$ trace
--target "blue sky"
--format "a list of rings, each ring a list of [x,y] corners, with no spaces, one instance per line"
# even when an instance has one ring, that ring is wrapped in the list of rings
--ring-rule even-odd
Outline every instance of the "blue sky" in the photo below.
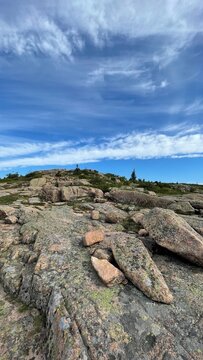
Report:
[[[23,173],[37,169],[63,167],[71,168],[78,164],[81,168],[90,167],[103,171],[111,171],[128,177],[134,167],[138,177],[155,180],[203,183],[203,65],[203,2],[199,0],[142,0],[85,0],[15,0],[0,0],[0,176],[16,171]]]

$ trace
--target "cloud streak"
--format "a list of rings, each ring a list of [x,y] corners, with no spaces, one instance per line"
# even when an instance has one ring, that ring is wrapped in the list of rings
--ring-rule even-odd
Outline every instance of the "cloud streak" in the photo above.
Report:
[[[7,54],[12,53],[16,55],[30,54],[51,56],[55,57],[64,56],[71,59],[74,53],[81,50],[89,39],[95,46],[100,47],[107,43],[110,44],[112,38],[120,36],[130,40],[143,37],[156,36],[164,36],[174,41],[169,41],[169,45],[165,46],[165,50],[162,55],[158,54],[155,61],[168,57],[174,58],[181,49],[198,33],[203,31],[202,19],[201,16],[203,9],[202,1],[198,0],[187,0],[183,1],[175,0],[145,0],[141,2],[138,0],[125,0],[121,1],[115,0],[89,0],[85,1],[81,0],[44,0],[43,2],[36,0],[31,0],[28,2],[25,0],[15,1],[15,11],[10,10],[13,4],[12,0],[3,0],[0,5],[1,9],[0,22],[0,51]],[[175,46],[171,45],[175,42]]]
[[[162,133],[150,132],[141,133],[121,134],[113,138],[101,139],[98,146],[98,141],[92,140],[74,144],[70,142],[52,143],[43,143],[20,145],[14,145],[14,148],[19,150],[15,153],[10,150],[7,159],[0,160],[0,169],[5,170],[19,167],[56,165],[61,166],[94,162],[105,160],[136,159],[149,159],[167,157],[173,158],[190,157],[203,157],[203,135],[201,132],[191,133],[183,133],[183,131],[175,135],[169,135],[163,132]],[[0,148],[0,155],[3,157],[10,146],[5,146]]]

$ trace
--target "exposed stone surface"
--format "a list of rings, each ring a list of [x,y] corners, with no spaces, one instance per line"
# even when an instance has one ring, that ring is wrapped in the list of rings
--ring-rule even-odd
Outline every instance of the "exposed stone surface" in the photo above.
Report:
[[[91,231],[90,231],[86,233],[84,238],[83,240],[83,244],[86,246],[90,246],[96,243],[98,243],[104,240],[104,232],[101,230],[93,230]]]
[[[62,187],[61,190],[61,197],[62,201],[69,201],[74,200],[78,198],[87,197],[101,197],[103,196],[103,192],[99,189],[87,187],[75,186],[69,186],[67,187]]]
[[[110,263],[113,259],[113,258],[111,250],[107,248],[108,249],[97,248],[99,249],[97,249],[93,252],[93,256],[99,259],[105,259],[109,261]]]
[[[203,217],[196,216],[192,216],[184,215],[181,217],[193,228],[198,232],[203,228]]]
[[[146,295],[153,300],[169,304],[173,301],[173,297],[169,290],[161,273],[151,258],[147,250],[141,241],[133,235],[128,235],[120,233],[112,235],[112,249],[114,257],[119,266],[129,280],[136,286]]]
[[[60,189],[56,187],[51,185],[52,184],[46,184],[46,185],[42,187],[41,196],[43,200],[53,202],[60,202],[61,198],[61,193]]]
[[[117,268],[111,264],[108,260],[104,259],[99,259],[96,257],[92,256],[91,258],[91,262],[98,275],[100,278],[104,283],[106,285],[109,287],[111,287],[117,284],[121,284],[121,283],[125,282],[125,277],[123,273]]]
[[[92,210],[91,215],[91,219],[94,220],[99,220],[100,219],[100,215],[99,211],[95,210]]]
[[[152,238],[160,245],[166,248],[199,265],[203,265],[203,239],[184,219],[177,215],[172,211],[158,208],[157,207],[144,216],[143,223],[145,228],[149,233]]]
[[[17,223],[18,219],[15,215],[11,215],[9,216],[4,219],[5,223],[9,224],[13,224]]]
[[[190,203],[191,202],[185,201],[179,201],[175,202],[171,204],[170,204],[168,208],[175,211],[176,213],[188,215],[186,214],[194,214],[195,212],[195,210]]]
[[[4,205],[0,205],[0,220],[13,215],[16,213],[16,209],[10,206]]]
[[[0,284],[0,356],[1,360],[45,360],[45,349],[43,343],[45,339],[45,330],[43,324],[43,319],[39,312],[35,309],[29,308],[21,304],[14,301],[14,300],[7,296]]]
[[[48,180],[44,177],[40,177],[42,178],[35,178],[30,181],[30,186],[35,188],[39,188],[45,185],[47,181]]]
[[[65,170],[53,170],[45,172],[40,172],[41,176],[46,176],[48,188],[53,190],[41,206],[27,205],[20,205],[20,198],[11,205],[12,211],[8,216],[14,215],[19,219],[17,224],[5,224],[5,215],[0,222],[0,280],[6,292],[17,298],[18,304],[12,299],[12,306],[26,307],[22,303],[34,307],[25,317],[19,318],[17,313],[10,308],[4,315],[5,304],[4,299],[0,298],[1,307],[3,299],[3,314],[0,307],[0,358],[4,356],[2,360],[24,359],[29,360],[53,360],[118,360],[153,360],[157,359],[202,360],[202,316],[203,274],[202,269],[185,261],[159,246],[149,237],[140,238],[150,251],[157,266],[163,275],[174,297],[173,304],[167,305],[152,301],[130,282],[126,285],[120,284],[110,288],[103,285],[91,264],[91,255],[108,260],[117,266],[110,250],[112,236],[118,231],[137,233],[138,229],[143,228],[141,216],[139,226],[131,226],[129,219],[137,214],[136,210],[145,215],[149,210],[133,203],[112,203],[108,200],[95,195],[71,201],[68,206],[61,202],[61,187],[89,185],[87,187],[95,186],[95,172],[91,172],[94,178],[93,185],[79,183],[77,177],[70,178]],[[16,183],[1,185],[1,191],[28,197],[37,197],[41,192],[40,188],[29,188],[29,180],[17,188]],[[83,247],[84,233],[98,229],[104,231],[104,240],[89,247]],[[105,222],[106,212],[117,211],[124,220],[115,224]],[[183,216],[196,229],[201,229],[202,218],[195,216]],[[90,210],[100,211],[100,219],[99,223],[90,219]],[[183,197],[169,196],[163,198],[170,203],[180,201]],[[38,331],[36,337],[32,332],[37,324]],[[46,340],[44,336],[43,323],[46,327]],[[128,243],[126,249],[133,256]],[[41,321],[38,310],[46,322]],[[196,209],[196,214],[200,214],[202,209]],[[101,181],[106,176],[99,174]],[[13,316],[19,320],[13,322]],[[10,205],[12,197],[8,197]],[[42,341],[45,347],[41,347]],[[125,232],[120,235],[126,236]]]
[[[200,210],[201,209],[203,209],[203,194],[189,193],[191,194],[187,194],[183,195],[184,199],[187,199],[193,207]]]
[[[141,194],[136,191],[128,190],[124,190],[112,189],[109,194],[110,198],[114,200],[123,203],[132,204],[136,204],[137,206],[149,208],[158,207],[166,208],[173,202],[171,201],[160,197],[156,197],[151,195],[145,194]]]
[[[140,229],[138,233],[139,236],[143,236],[144,237],[148,235],[148,231],[147,231],[144,229]]]
[[[40,204],[41,203],[41,199],[38,197],[32,197],[31,199],[30,197],[28,201],[30,205]]]

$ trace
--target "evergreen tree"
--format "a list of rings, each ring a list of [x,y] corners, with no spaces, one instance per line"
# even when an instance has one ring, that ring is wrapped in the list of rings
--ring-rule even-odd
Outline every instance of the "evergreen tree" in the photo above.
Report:
[[[135,169],[134,169],[131,174],[130,181],[135,182],[136,180],[136,176]]]

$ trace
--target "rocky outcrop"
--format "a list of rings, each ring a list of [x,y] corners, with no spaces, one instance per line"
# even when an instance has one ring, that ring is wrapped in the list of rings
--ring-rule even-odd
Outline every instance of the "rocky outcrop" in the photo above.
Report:
[[[112,243],[112,249],[114,257],[121,270],[123,271],[126,277],[146,295],[153,300],[164,303],[169,304],[173,301],[173,297],[169,290],[161,273],[151,258],[147,250],[141,241],[132,235],[128,235],[119,233],[113,235],[111,239]]]
[[[83,247],[82,243],[84,234],[89,230],[90,220],[89,216],[74,213],[70,206],[56,206],[36,214],[31,211],[24,213],[19,217],[24,221],[23,229],[27,231],[34,229],[38,232],[33,244],[21,244],[22,237],[18,235],[19,225],[0,224],[1,230],[4,229],[4,241],[1,237],[1,246],[6,246],[6,251],[0,251],[0,272],[1,280],[6,289],[16,295],[20,301],[35,307],[46,316],[46,358],[51,360],[62,359],[106,359],[134,360],[157,359],[171,356],[176,359],[198,360],[201,349],[201,322],[199,315],[202,310],[202,272],[196,267],[179,262],[173,257],[156,255],[154,259],[159,268],[164,275],[170,288],[175,293],[173,306],[153,302],[146,297],[134,286],[130,283],[124,286],[120,284],[110,289],[103,285],[92,267],[88,248]],[[107,238],[112,236],[112,232],[117,225],[104,223]],[[105,240],[97,246],[104,244]],[[14,349],[12,343],[10,347]]]
[[[71,186],[67,187],[62,187],[61,190],[61,200],[64,201],[70,201],[74,200],[78,198],[89,197],[103,197],[103,192],[99,189],[87,187]]]
[[[168,208],[176,212],[177,213],[181,214],[190,215],[195,214],[195,210],[190,203],[191,202],[185,201],[176,201],[168,206]]]
[[[190,194],[183,195],[183,198],[188,200],[193,208],[200,210],[203,209],[203,194],[190,193]]]
[[[60,202],[61,200],[61,193],[60,189],[56,187],[51,185],[52,184],[46,184],[42,189],[40,195],[41,198],[46,201],[53,202],[51,203]]]
[[[0,284],[0,356],[1,360],[27,360],[31,359],[42,360],[46,360],[44,343],[45,339],[45,330],[43,320],[43,318],[37,309],[30,308],[16,301],[7,295]]]
[[[138,193],[137,191],[123,190],[114,189],[110,191],[109,196],[112,200],[122,203],[129,204],[133,204],[138,206],[139,207],[149,208],[158,207],[167,208],[173,201],[151,195],[146,194],[142,193]]]
[[[150,236],[160,245],[172,251],[194,263],[203,266],[203,238],[182,218],[170,210],[155,208],[150,211],[149,213],[144,216],[143,223],[145,228],[149,233]]]

